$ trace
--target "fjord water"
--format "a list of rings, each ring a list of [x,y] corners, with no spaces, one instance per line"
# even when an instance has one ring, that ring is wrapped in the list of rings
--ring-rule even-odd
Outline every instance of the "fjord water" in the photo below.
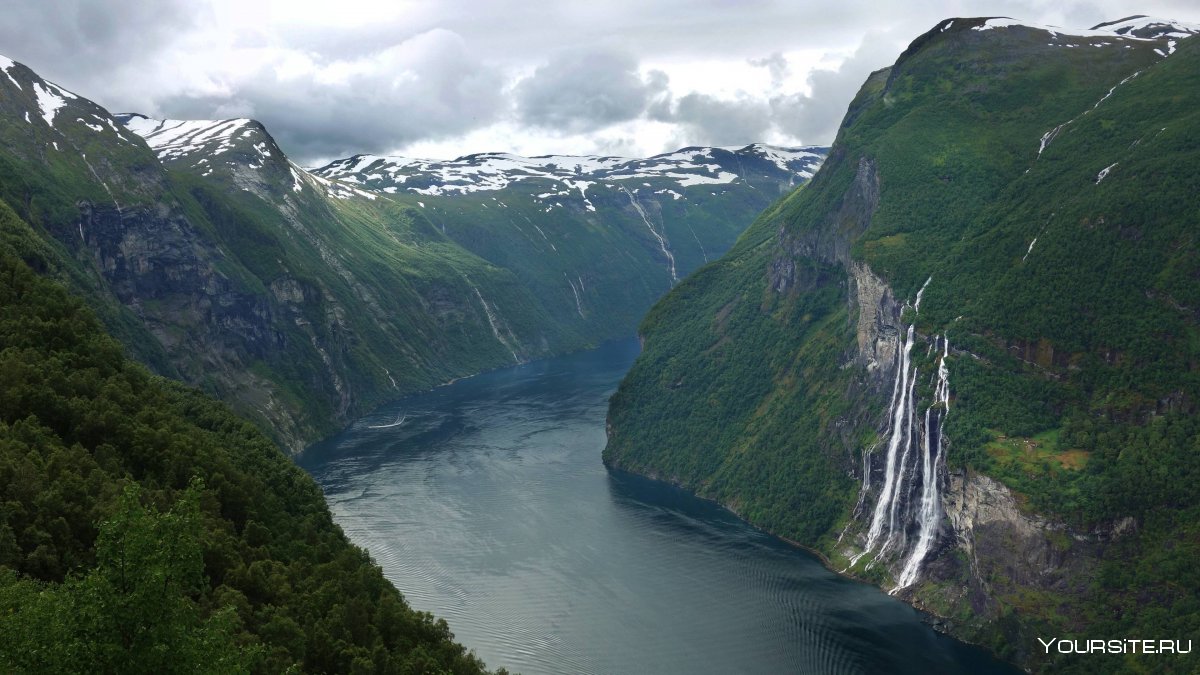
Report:
[[[632,339],[585,352],[480,375],[386,406],[328,441],[309,449],[302,462],[323,487],[336,519],[353,541],[365,547],[414,607],[445,618],[458,639],[491,665],[525,673],[1016,673],[978,649],[937,634],[912,609],[875,588],[839,577],[810,555],[746,525],[721,508],[662,483],[607,471],[601,462],[607,401],[638,352]]]

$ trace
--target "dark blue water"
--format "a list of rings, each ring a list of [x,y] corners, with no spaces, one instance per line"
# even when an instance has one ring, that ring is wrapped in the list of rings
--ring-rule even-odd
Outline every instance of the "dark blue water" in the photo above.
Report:
[[[637,354],[637,341],[629,340],[595,350],[481,375],[397,402],[358,422],[336,437],[311,449],[302,462],[324,489],[336,519],[355,543],[365,546],[413,606],[445,618],[458,638],[491,665],[525,673],[961,673],[1015,672],[979,650],[939,635],[922,623],[914,610],[871,586],[846,580],[824,568],[816,558],[747,526],[722,509],[669,486],[630,475],[610,473],[601,465],[607,400]],[[401,426],[372,429],[395,421],[406,414]]]

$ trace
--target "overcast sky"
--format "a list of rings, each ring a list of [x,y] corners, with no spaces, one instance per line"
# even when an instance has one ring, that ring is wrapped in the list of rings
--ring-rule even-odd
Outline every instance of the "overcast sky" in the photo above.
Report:
[[[188,119],[250,117],[262,120],[290,156],[308,165],[361,152],[444,158],[485,151],[643,156],[688,145],[742,145],[757,141],[790,144],[829,144],[848,102],[868,73],[891,63],[911,40],[948,16],[1004,16],[1045,24],[1080,28],[1138,13],[1200,23],[1196,0],[972,1],[635,0],[539,1],[495,0],[266,0],[5,0],[0,16],[0,52],[113,111]]]

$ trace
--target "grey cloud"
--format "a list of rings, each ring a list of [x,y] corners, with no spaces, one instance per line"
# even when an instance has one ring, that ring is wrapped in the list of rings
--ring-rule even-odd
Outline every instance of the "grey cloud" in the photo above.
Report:
[[[871,72],[891,62],[899,51],[900,45],[870,34],[855,53],[835,70],[827,69],[812,71],[808,77],[809,93],[778,93],[772,96],[723,99],[700,93],[690,93],[674,101],[664,100],[649,109],[650,118],[680,126],[673,143],[729,146],[761,141],[777,131],[804,144],[824,144],[832,142],[849,102]],[[767,57],[749,61],[753,65],[769,68],[774,79],[783,77],[788,64],[782,54],[773,54]]]
[[[671,119],[684,127],[683,132],[688,144],[713,145],[717,146],[746,144],[765,137],[772,124],[770,108],[766,101],[759,99],[743,99],[725,100],[702,94],[692,93],[679,98]]]
[[[416,4],[349,30],[336,22],[290,22],[286,11],[237,33],[215,20],[239,11],[235,0],[9,0],[0,14],[0,53],[23,62],[49,78],[112,109],[191,117],[253,116],[262,119],[290,153],[302,161],[364,151],[391,151],[417,141],[457,138],[496,121],[515,122],[517,133],[543,139],[586,133],[626,120],[648,119],[676,126],[670,131],[681,144],[741,144],[778,132],[806,142],[830,142],[848,103],[870,70],[890,64],[908,41],[949,16],[1006,15],[1037,22],[1085,26],[1139,12],[1196,21],[1195,0],[1070,0],[1055,4],[1026,0],[950,0],[916,3],[845,0],[826,5],[785,0],[660,0],[612,0],[606,3],[452,0]],[[671,91],[665,75],[639,71],[639,63],[685,63],[705,60],[749,62],[769,71],[774,91],[725,100],[704,92]],[[314,60],[319,65],[354,63],[344,78],[289,78],[269,65],[232,73],[220,69],[230,45]],[[782,56],[795,49],[840,52],[855,44],[864,45],[841,68],[811,73],[809,96],[778,89],[800,62]],[[505,76],[546,60],[546,54],[558,54],[515,86]],[[397,43],[418,43],[421,49],[396,49]],[[354,10],[330,5],[330,14]]]
[[[773,86],[778,87],[789,73],[789,65],[786,58],[779,52],[775,52],[766,57],[755,59],[749,59],[748,62],[754,66],[767,68],[771,78]]]
[[[502,73],[476,59],[458,35],[444,30],[433,30],[354,63],[350,74],[334,82],[312,77],[287,78],[270,68],[243,82],[231,98],[179,96],[160,103],[161,115],[182,118],[225,117],[232,111],[261,120],[290,155],[303,162],[361,153],[381,153],[419,140],[457,135],[494,121],[505,108]]]
[[[36,1],[29,2],[6,2],[0,20],[0,45],[5,56],[21,61],[43,75],[71,88],[84,89],[91,78],[100,76],[123,64],[149,58],[174,37],[191,29],[200,12],[190,0],[130,0],[112,4],[93,0],[70,0]]]
[[[633,138],[621,137],[622,138],[602,139],[597,139],[596,148],[597,154],[603,155],[623,157],[634,156],[640,149]]]
[[[517,116],[522,123],[572,133],[590,131],[639,117],[656,98],[666,93],[668,82],[665,73],[653,72],[644,77],[639,73],[637,59],[626,53],[604,49],[566,51],[517,84],[514,91]]]
[[[811,92],[807,95],[801,94],[779,95],[770,100],[772,118],[780,130],[806,144],[827,143],[832,142],[849,103],[871,72],[891,63],[897,54],[892,42],[868,35],[854,55],[842,63],[837,70],[824,69],[812,71],[807,78]]]

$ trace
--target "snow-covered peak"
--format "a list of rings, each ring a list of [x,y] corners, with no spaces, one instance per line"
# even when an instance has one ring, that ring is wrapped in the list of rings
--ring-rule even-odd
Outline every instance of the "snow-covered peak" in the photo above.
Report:
[[[1191,24],[1141,15],[1137,15],[1123,19],[1099,24],[1090,29],[1067,29],[1018,21],[1007,17],[989,18],[974,26],[971,30],[982,31],[1019,27],[1044,31],[1049,34],[1048,46],[1075,47],[1087,46],[1096,47],[1118,46],[1129,49],[1135,42],[1151,46],[1156,53],[1163,57],[1173,54],[1179,40],[1188,38],[1200,32],[1200,24]]]
[[[76,95],[55,84],[42,79],[27,69],[26,72],[30,74],[25,86],[16,78],[13,72],[19,64],[4,56],[0,56],[0,68],[13,86],[22,91],[31,91],[35,98],[40,115],[47,125],[52,126],[59,112],[69,101],[79,99]]]
[[[1111,31],[1102,29],[1069,29],[1056,26],[1045,25],[1022,21],[1008,17],[994,17],[987,19],[972,29],[978,31],[1016,27],[1029,28],[1050,33],[1052,37],[1056,38],[1060,36],[1094,38],[1110,38],[1117,37],[1117,34]]]
[[[191,160],[196,163],[213,160],[217,156],[236,150],[249,152],[250,156],[248,160],[252,168],[261,168],[267,160],[280,153],[261,125],[252,119],[202,120],[159,120],[135,113],[125,113],[115,116],[128,128],[143,138],[161,160]]]
[[[245,118],[221,120],[159,120],[135,113],[124,113],[115,116],[128,128],[143,138],[162,161],[189,167],[206,177],[216,172],[223,176],[231,176],[235,186],[264,196],[280,188],[280,180],[286,193],[303,193],[306,187],[336,199],[364,198],[373,201],[378,195],[341,182],[313,174],[291,162],[277,146],[264,127],[257,121]],[[278,173],[261,172],[270,162]]]
[[[10,71],[12,69],[17,65],[14,61],[0,54],[0,71],[2,71],[11,83],[19,89],[23,89],[23,88]]]
[[[816,147],[790,148],[761,144],[753,144],[743,148],[738,152],[759,156],[773,163],[782,170],[795,172],[806,178],[810,178],[823,160],[828,149]]]
[[[1101,23],[1089,29],[1065,28],[1020,21],[1007,17],[995,17],[987,19],[972,28],[977,31],[983,31],[1001,28],[1019,27],[1030,28],[1047,32],[1055,39],[1063,36],[1073,38],[1091,38],[1103,40],[1127,40],[1152,41],[1164,38],[1180,39],[1189,37],[1200,32],[1200,25],[1184,23],[1170,20],[1139,15],[1111,22]]]
[[[1091,30],[1105,30],[1117,34],[1150,39],[1157,38],[1167,38],[1182,39],[1200,33],[1200,24],[1186,23],[1164,18],[1136,15],[1121,20],[1103,23],[1094,26]]]
[[[60,142],[70,144],[74,134],[89,130],[84,133],[97,133],[116,137],[118,142],[134,143],[135,139],[124,130],[108,112],[93,102],[77,95],[56,84],[44,79],[31,69],[4,56],[0,56],[0,95],[10,96],[18,105],[26,108],[19,118],[28,124],[39,126],[43,123],[52,132],[43,138],[48,146],[61,151]],[[12,88],[11,94],[4,94],[5,87]]]
[[[755,144],[734,150],[719,148],[688,148],[643,159],[603,156],[552,155],[524,157],[506,153],[480,153],[449,160],[418,159],[394,156],[358,155],[331,163],[313,172],[322,176],[390,193],[405,191],[426,195],[461,194],[472,192],[501,190],[515,182],[538,179],[560,184],[568,190],[584,192],[594,182],[665,180],[673,187],[731,183],[748,170],[782,172],[801,178],[810,178],[824,157],[824,148],[784,148]]]

